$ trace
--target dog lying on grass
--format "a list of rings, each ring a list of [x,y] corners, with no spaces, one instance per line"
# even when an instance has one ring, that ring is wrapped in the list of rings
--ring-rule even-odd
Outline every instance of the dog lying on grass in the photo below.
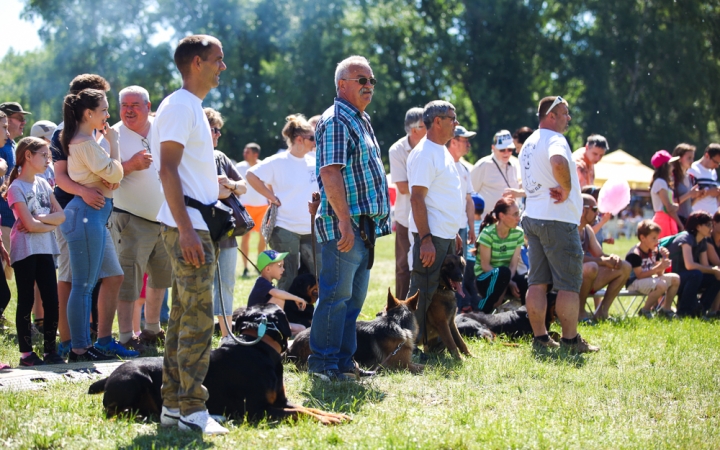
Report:
[[[354,358],[358,364],[368,368],[375,368],[380,367],[392,370],[406,369],[413,373],[418,373],[425,369],[423,365],[412,363],[411,358],[418,332],[418,326],[413,312],[417,309],[418,297],[417,293],[406,300],[397,300],[388,289],[388,295],[386,309],[378,314],[373,321],[356,321],[357,347]],[[304,369],[307,365],[307,360],[310,354],[310,328],[298,334],[287,353],[287,358],[293,361],[299,369]]]
[[[290,403],[285,394],[281,354],[287,347],[290,328],[284,312],[274,304],[252,306],[238,316],[235,327],[241,335],[237,338],[248,343],[255,341],[262,323],[266,321],[266,331],[262,339],[253,345],[242,345],[228,337],[224,339],[220,347],[211,352],[208,372],[203,384],[207,388],[209,396],[206,405],[210,414],[231,417],[242,421],[246,414],[250,421],[269,420],[296,419],[302,416],[310,417],[324,424],[336,424],[352,420],[348,416],[304,407]],[[103,404],[108,418],[130,412],[136,412],[145,417],[159,417],[161,410],[162,358],[149,358],[125,363],[119,367],[107,378],[93,383],[89,389],[89,394],[104,393]]]

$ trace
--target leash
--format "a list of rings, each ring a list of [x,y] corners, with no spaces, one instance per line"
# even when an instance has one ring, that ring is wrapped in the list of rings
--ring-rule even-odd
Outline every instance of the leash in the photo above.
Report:
[[[314,272],[316,284],[319,284],[319,274],[317,265],[316,250],[316,240],[315,219],[315,215],[317,211],[317,208],[313,211],[314,204],[317,202],[319,207],[320,196],[318,192],[313,192],[311,198],[310,208],[311,224],[311,236],[312,256],[313,260]]]
[[[376,365],[371,370],[376,371],[380,368],[384,368],[384,369],[388,368],[385,365],[391,357],[395,356],[405,343],[403,340],[397,347],[393,352],[389,355],[380,363]]]
[[[242,251],[240,247],[237,247],[238,250],[241,254],[253,267],[258,273],[259,275],[260,273],[260,271],[255,263]]]

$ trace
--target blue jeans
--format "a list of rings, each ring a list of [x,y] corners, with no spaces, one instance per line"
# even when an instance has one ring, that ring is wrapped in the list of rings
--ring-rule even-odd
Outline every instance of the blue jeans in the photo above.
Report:
[[[66,218],[65,222],[59,226],[67,242],[72,270],[72,286],[67,307],[68,322],[71,334],[72,348],[79,349],[87,348],[91,345],[89,327],[93,289],[97,283],[105,248],[106,227],[113,205],[112,199],[106,198],[104,208],[96,210],[85,203],[81,197],[76,197],[69,202],[64,211]]]
[[[720,281],[717,280],[714,275],[701,273],[699,270],[686,270],[679,273],[681,282],[678,292],[678,300],[677,313],[681,316],[700,316],[711,306],[716,296],[720,290]],[[699,300],[697,297],[697,293],[704,292]]]
[[[320,244],[323,264],[320,269],[319,284],[319,298],[314,312],[310,336],[310,346],[312,353],[308,360],[309,372],[320,372],[336,369],[344,370],[354,368],[352,358],[357,348],[356,333],[356,321],[366,298],[370,272],[367,268],[369,253],[361,239],[358,230],[354,229],[355,236],[353,248],[344,254],[337,249],[337,239]]]
[[[233,305],[235,281],[235,272],[238,256],[237,246],[230,248],[223,248],[219,250],[218,262],[218,266],[222,282],[222,289],[223,303],[226,316],[231,316],[233,311]],[[218,281],[217,273],[215,274],[213,295],[214,315],[219,316],[223,315],[220,302],[220,287]]]

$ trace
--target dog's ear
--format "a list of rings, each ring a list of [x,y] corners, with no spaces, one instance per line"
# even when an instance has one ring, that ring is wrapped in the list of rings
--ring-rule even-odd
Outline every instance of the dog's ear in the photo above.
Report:
[[[395,308],[399,306],[402,302],[397,299],[393,294],[392,294],[390,286],[388,289],[388,297],[387,302],[386,311],[388,311]]]
[[[416,311],[418,306],[419,296],[419,289],[415,294],[407,299],[403,302],[411,311]]]

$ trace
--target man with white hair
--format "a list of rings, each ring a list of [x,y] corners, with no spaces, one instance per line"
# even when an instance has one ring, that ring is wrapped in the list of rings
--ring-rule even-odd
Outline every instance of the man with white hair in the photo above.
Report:
[[[405,299],[408,293],[410,278],[410,268],[408,264],[408,253],[410,249],[410,243],[408,231],[410,208],[410,193],[408,185],[407,160],[411,151],[426,134],[426,129],[422,119],[423,109],[415,106],[406,112],[404,124],[406,135],[391,146],[389,152],[391,179],[396,186],[396,196],[394,214],[396,226],[395,252],[396,264],[395,272],[396,278],[396,289],[395,294],[397,298]]]
[[[387,181],[379,146],[365,109],[371,102],[377,81],[366,58],[359,56],[352,56],[338,63],[335,74],[336,97],[333,105],[323,113],[316,129],[317,176],[321,197],[316,223],[322,256],[323,266],[319,276],[319,297],[314,314],[310,337],[311,356],[308,361],[309,371],[322,380],[341,381],[353,379],[355,374],[368,375],[372,373],[359,370],[352,358],[357,347],[356,334],[356,321],[366,297],[373,257],[375,237],[390,234],[389,214],[390,208]]]
[[[515,147],[511,133],[507,130],[500,130],[494,136],[490,155],[482,158],[476,163],[471,172],[471,179],[473,190],[482,196],[487,204],[482,218],[493,209],[498,200],[505,195],[506,190],[516,196],[522,195],[518,179],[518,167],[510,160]]]
[[[121,121],[112,126],[119,134],[119,150],[124,172],[124,177],[119,187],[114,193],[113,211],[110,218],[113,241],[125,276],[119,291],[117,313],[121,344],[127,348],[142,351],[145,345],[152,345],[164,338],[164,333],[160,328],[160,312],[165,292],[171,283],[171,266],[161,235],[161,226],[156,218],[164,199],[157,171],[152,164],[149,139],[153,118],[149,115],[151,108],[148,91],[140,86],[130,86],[120,90],[119,97]],[[144,273],[148,273],[145,302],[146,326],[139,337],[134,335],[132,323],[136,300],[140,297]]]

